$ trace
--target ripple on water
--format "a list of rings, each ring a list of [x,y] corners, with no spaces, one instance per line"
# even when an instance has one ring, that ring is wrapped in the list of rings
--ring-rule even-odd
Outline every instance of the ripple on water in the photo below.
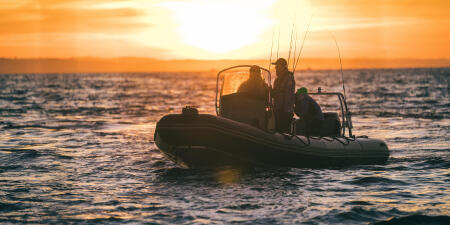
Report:
[[[381,177],[356,177],[349,181],[344,182],[342,183],[348,184],[359,185],[363,186],[370,185],[378,184],[379,185],[386,185],[401,186],[408,185],[408,184],[402,181],[392,179]]]
[[[412,225],[423,225],[427,224],[432,225],[446,225],[450,224],[450,217],[448,216],[438,216],[416,215],[409,215],[411,216],[397,217],[391,218],[385,221],[382,221],[374,223],[374,225],[401,225],[405,224]]]
[[[155,145],[153,135],[157,121],[165,114],[179,112],[184,105],[197,105],[201,113],[214,113],[215,73],[83,74],[0,75],[0,223],[37,224],[234,224],[449,224],[448,190],[450,161],[449,156],[450,99],[448,95],[449,68],[436,69],[368,70],[345,71],[348,98],[356,133],[386,140],[392,155],[386,165],[362,165],[345,168],[317,169],[282,168],[278,169],[256,168],[245,170],[234,168],[223,168],[212,170],[188,170],[179,168],[161,154]],[[304,71],[297,79],[297,84],[314,90],[320,85],[324,91],[341,91],[340,75],[339,71]],[[318,99],[325,111],[336,111],[336,100]]]

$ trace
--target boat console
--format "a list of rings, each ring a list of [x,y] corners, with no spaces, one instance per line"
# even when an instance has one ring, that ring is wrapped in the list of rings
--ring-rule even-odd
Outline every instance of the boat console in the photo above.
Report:
[[[247,93],[235,93],[227,95],[221,97],[221,101],[220,114],[223,117],[234,120],[240,122],[246,123],[251,125],[262,129],[266,129],[267,125],[267,121],[266,102],[262,99],[254,98],[251,96],[245,94]]]
[[[264,68],[260,68],[263,72],[261,78],[265,85],[260,87],[262,95],[256,96],[251,93],[240,91],[240,86],[249,79],[249,70],[253,65],[241,65],[228,68],[219,72],[217,78],[216,103],[216,112],[218,116],[244,123],[249,124],[255,127],[265,130],[270,127],[271,111],[270,94],[269,90],[270,84],[270,72]]]

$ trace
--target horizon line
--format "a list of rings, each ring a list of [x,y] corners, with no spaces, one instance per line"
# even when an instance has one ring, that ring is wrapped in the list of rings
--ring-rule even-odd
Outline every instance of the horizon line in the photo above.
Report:
[[[74,56],[72,57],[0,57],[0,59],[28,60],[47,59],[45,60],[52,59],[64,60],[83,59],[110,59],[108,60],[117,59],[149,59],[163,61],[182,61],[186,60],[193,61],[255,61],[270,60],[268,59],[259,58],[223,59],[207,59],[185,58],[161,59],[153,57],[129,56],[112,57],[102,56],[103,57],[97,56]],[[396,57],[346,57],[341,59],[362,60],[450,60],[450,56],[448,57],[432,58]],[[330,59],[337,59],[340,57],[306,57],[302,59],[306,59],[325,60]]]
[[[104,58],[100,57],[74,57],[72,58],[0,58],[0,74],[65,73],[124,73],[157,72],[205,72],[218,71],[224,68],[241,64],[266,65],[269,59],[237,59],[215,60],[179,59],[168,60],[151,58],[137,57]],[[429,68],[446,68],[450,67],[450,59],[446,58],[440,59],[398,58],[344,58],[342,60],[345,70],[370,69],[386,69]],[[337,57],[335,58],[303,58],[296,71],[303,71],[308,70],[312,71],[335,70],[340,68]]]

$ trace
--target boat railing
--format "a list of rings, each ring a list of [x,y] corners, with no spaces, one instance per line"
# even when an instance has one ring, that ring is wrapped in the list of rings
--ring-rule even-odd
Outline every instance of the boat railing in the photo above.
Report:
[[[346,101],[346,100],[343,94],[339,92],[322,92],[320,88],[319,87],[318,92],[308,93],[309,95],[336,96],[338,97],[340,105],[341,115],[342,122],[341,123],[341,136],[345,136],[346,131],[346,127],[348,129],[348,133],[349,137],[353,137],[352,131],[353,125],[352,127],[351,113],[348,108]]]

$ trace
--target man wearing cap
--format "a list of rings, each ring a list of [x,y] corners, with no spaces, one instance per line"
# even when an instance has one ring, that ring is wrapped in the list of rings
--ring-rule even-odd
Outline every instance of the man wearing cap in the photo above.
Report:
[[[271,93],[274,101],[275,121],[276,130],[279,132],[290,132],[291,123],[293,118],[294,105],[295,99],[295,82],[294,78],[293,73],[288,70],[288,66],[286,60],[283,58],[279,58],[276,62],[272,63],[276,68],[276,72],[277,78],[275,79],[273,89]]]

